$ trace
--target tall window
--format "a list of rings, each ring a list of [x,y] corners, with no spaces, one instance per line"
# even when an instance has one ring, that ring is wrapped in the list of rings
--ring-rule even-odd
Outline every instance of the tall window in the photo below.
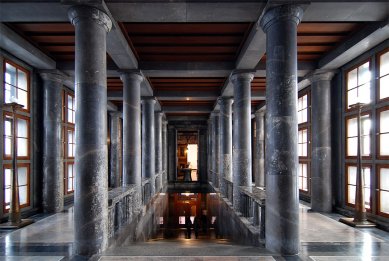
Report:
[[[3,132],[2,164],[3,176],[3,210],[7,213],[10,207],[11,195],[12,169],[12,156],[13,144],[12,140],[14,134],[16,139],[17,158],[18,160],[17,169],[20,205],[25,208],[30,205],[30,151],[30,113],[29,102],[30,96],[29,77],[29,71],[10,61],[5,60],[3,69],[4,74],[3,91],[5,104],[15,102],[24,106],[16,112],[14,116],[10,108],[4,107],[2,124]],[[13,134],[13,127],[15,123],[15,133]],[[13,121],[15,115],[15,122]]]
[[[74,166],[75,146],[75,102],[74,95],[68,91],[64,91],[63,98],[63,126],[64,148],[64,191],[65,194],[69,194],[74,192],[75,170]]]
[[[346,177],[347,183],[347,203],[351,205],[355,205],[356,185],[357,169],[356,165],[350,165],[348,166],[347,167],[347,173]],[[363,165],[362,170],[362,174],[364,178],[364,192],[365,206],[366,208],[370,208],[370,200],[371,194],[370,190],[371,172],[371,168]]]
[[[379,99],[382,100],[388,98],[389,98],[389,50],[384,51],[379,57],[379,84],[378,82],[379,90]]]
[[[302,91],[298,100],[297,106],[298,114],[298,144],[299,166],[298,172],[299,174],[299,189],[304,193],[309,193],[310,181],[310,155],[309,151],[310,147],[310,137],[309,133],[310,127],[310,95],[309,91]]]
[[[350,105],[356,104],[357,102],[361,102],[362,98],[364,103],[370,103],[370,85],[371,77],[370,66],[370,62],[366,62],[351,70],[347,74],[347,101],[346,105],[348,110]]]
[[[357,126],[357,117],[356,115],[346,120],[347,139],[346,137],[347,150],[346,155],[353,157],[357,156],[357,141],[358,137]],[[371,123],[370,116],[368,115],[362,115],[361,118],[361,152],[362,156],[370,156],[371,151],[370,150]]]

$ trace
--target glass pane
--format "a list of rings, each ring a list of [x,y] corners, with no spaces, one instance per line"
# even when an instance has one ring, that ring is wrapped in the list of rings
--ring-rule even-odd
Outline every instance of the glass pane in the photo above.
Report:
[[[71,178],[68,179],[67,189],[68,193],[70,191],[73,191],[73,179]]]
[[[380,191],[380,211],[385,213],[389,213],[389,192],[384,191]]]
[[[370,187],[370,168],[363,168],[364,179],[364,183],[365,187]]]
[[[5,82],[13,85],[16,86],[16,68],[10,64],[8,63],[6,63],[5,81]]]
[[[357,86],[357,68],[353,70],[348,73],[347,76],[348,80],[347,85],[347,90],[349,90]]]
[[[367,104],[370,103],[371,99],[370,98],[370,82],[363,85],[358,88],[358,94],[359,102]]]
[[[380,56],[380,74],[378,75],[382,76],[388,74],[389,74],[389,52],[386,52]]]
[[[302,191],[303,187],[303,183],[302,178],[300,178],[298,179],[299,183],[299,189],[301,189]]]
[[[348,90],[347,97],[347,105],[349,108],[349,106],[357,103],[358,101],[358,89],[356,88],[357,89],[353,89],[349,91]]]
[[[23,119],[17,119],[17,137],[29,138],[28,137],[28,121]]]
[[[389,133],[385,134],[381,134],[379,137],[380,143],[380,155],[389,155]]]
[[[298,144],[298,156],[303,156],[303,145],[302,144]]]
[[[303,172],[302,170],[303,174],[302,172],[303,177],[305,177],[306,179],[307,175],[307,164],[302,164],[302,168]]]
[[[68,101],[68,106],[67,104],[68,108],[69,109],[73,109],[73,97],[69,95],[67,95]]]
[[[357,118],[352,118],[347,120],[347,137],[356,137],[357,135]]]
[[[307,122],[308,112],[308,111],[309,110],[306,109],[302,110],[302,120],[303,122]]]
[[[382,133],[389,133],[389,110],[385,111],[380,112],[380,128],[379,132]]]
[[[348,190],[348,203],[355,204],[355,197],[356,187],[351,185],[350,185],[347,186]]]
[[[380,97],[378,98],[383,99],[389,97],[389,75],[386,76],[380,79]]]
[[[18,96],[17,102],[22,105],[23,105],[23,109],[28,109],[28,96],[26,91],[22,90],[18,90],[17,93],[17,98]]]
[[[4,183],[5,181],[4,186],[7,187],[11,186],[11,169],[4,169],[4,178],[5,176]]]
[[[353,138],[348,138],[347,141],[347,156],[356,156],[357,154],[357,138],[355,137]]]
[[[370,208],[370,190],[369,188],[365,188],[364,190],[364,194],[365,208]]]
[[[10,156],[12,152],[11,149],[12,151],[12,139],[8,137],[5,137],[4,140],[4,150],[5,154]]]
[[[369,62],[366,63],[362,65],[358,68],[358,85],[361,85],[366,83],[370,81],[371,77],[369,66]]]
[[[24,138],[17,138],[17,156],[22,157],[28,156],[28,140]]]
[[[305,178],[303,178],[303,190],[307,191],[308,190],[307,183],[307,179]]]
[[[16,101],[16,92],[15,87],[13,87],[7,84],[5,84],[4,93],[5,91],[5,103],[10,103]]]
[[[370,136],[363,136],[362,139],[362,154],[363,156],[367,156],[370,155]]]
[[[307,108],[307,99],[308,95],[304,95],[302,98],[303,106],[303,108]]]
[[[68,178],[72,178],[73,176],[73,165],[68,165]]]
[[[9,204],[11,200],[11,190],[9,187],[7,190],[6,188],[4,192],[5,200],[4,200],[6,204],[6,209],[9,209],[9,207],[10,209]]]
[[[303,121],[303,112],[302,111],[298,111],[298,116],[297,114],[298,118],[298,124],[302,123]]]
[[[389,191],[389,168],[381,168],[380,171],[379,176],[380,174],[380,189],[387,190]]]
[[[348,184],[356,185],[356,180],[357,168],[354,166],[349,166],[348,169]]]
[[[24,72],[20,70],[18,70],[18,86],[19,88],[24,90],[27,91],[27,74]]]
[[[20,205],[23,205],[27,204],[28,195],[28,191],[27,186],[22,186],[20,187],[19,188],[19,195]]]
[[[362,123],[362,127],[361,134],[364,135],[368,135],[370,134],[371,126],[371,121],[369,117],[370,116],[362,116],[361,119]]]
[[[19,186],[27,185],[28,184],[27,171],[27,167],[18,167],[18,182]]]
[[[6,118],[4,124],[4,135],[8,136],[12,136],[12,119],[6,116]]]

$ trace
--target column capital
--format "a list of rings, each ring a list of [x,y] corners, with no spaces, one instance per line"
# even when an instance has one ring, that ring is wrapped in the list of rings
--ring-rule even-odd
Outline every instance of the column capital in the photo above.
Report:
[[[263,16],[260,22],[261,27],[265,33],[271,25],[278,21],[286,21],[288,20],[293,21],[298,25],[302,19],[303,14],[303,10],[301,6],[292,4],[287,4],[289,5],[281,5],[273,7],[267,10]]]
[[[258,110],[254,113],[255,117],[255,118],[260,117],[264,117],[266,112],[266,110],[262,108]]]
[[[82,5],[77,5],[69,8],[68,13],[68,17],[72,24],[75,25],[81,20],[86,20],[86,19],[95,21],[98,24],[104,27],[107,33],[111,30],[112,26],[112,22],[110,18],[107,14],[100,10],[94,7]]]
[[[144,78],[140,70],[118,70],[119,74],[120,72],[120,77],[121,81],[124,81],[125,78],[129,79],[133,79],[138,81],[141,82],[145,79]]]
[[[311,83],[321,81],[331,81],[335,74],[335,71],[333,70],[326,70],[318,69],[314,71],[308,76]]]
[[[233,101],[233,97],[227,96],[229,97],[220,96],[222,97],[218,97],[217,101],[219,105],[232,105]]]
[[[147,103],[151,104],[155,104],[156,102],[156,101],[155,97],[149,96],[144,96],[146,97],[142,97],[141,102],[143,104]]]
[[[46,81],[52,81],[60,83],[63,83],[67,77],[65,74],[58,70],[54,69],[55,70],[39,70],[39,72],[38,72],[42,79]]]
[[[210,115],[210,117],[220,116],[218,115],[220,115],[220,111],[216,110],[217,111],[212,111]]]
[[[162,111],[156,111],[154,112],[156,116],[157,115],[159,117],[161,117],[161,120],[164,115],[164,112]]]
[[[116,117],[120,118],[122,115],[123,114],[119,111],[110,111],[108,112],[111,117]]]
[[[252,81],[254,77],[254,72],[245,70],[236,70],[232,72],[230,76],[230,80],[233,82],[240,80],[247,81]]]

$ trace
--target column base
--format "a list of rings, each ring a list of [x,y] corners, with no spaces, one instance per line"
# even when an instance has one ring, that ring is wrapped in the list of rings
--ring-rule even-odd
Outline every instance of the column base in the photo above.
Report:
[[[345,224],[353,227],[362,228],[376,227],[376,224],[372,222],[365,220],[367,221],[354,221],[354,218],[340,218],[339,221]]]
[[[26,226],[31,224],[35,222],[34,220],[30,219],[22,219],[21,222],[9,222],[11,221],[4,223],[0,224],[0,229],[18,229]]]

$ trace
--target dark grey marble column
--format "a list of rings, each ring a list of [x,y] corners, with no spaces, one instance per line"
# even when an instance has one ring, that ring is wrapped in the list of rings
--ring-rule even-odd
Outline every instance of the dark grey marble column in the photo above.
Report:
[[[222,97],[219,99],[220,111],[220,119],[219,117],[220,125],[220,167],[219,165],[220,173],[220,186],[221,192],[223,196],[227,196],[226,191],[226,184],[223,179],[226,179],[232,182],[232,120],[232,105],[233,99],[230,97]]]
[[[219,123],[220,113],[219,111],[215,111],[211,113],[212,123],[212,127],[213,125],[212,132],[213,130],[212,137],[213,150],[212,155],[212,167],[213,171],[212,178],[212,182],[214,187],[219,188],[219,177],[220,173],[219,169],[220,165],[220,128]]]
[[[300,242],[299,237],[299,217],[297,175],[298,162],[297,145],[297,110],[296,106],[297,100],[297,26],[301,19],[303,11],[299,6],[291,5],[284,5],[270,8],[262,18],[261,25],[267,36],[266,51],[267,56],[266,63],[266,78],[267,82],[266,95],[266,136],[265,159],[266,183],[266,249],[285,255],[293,255],[298,254]]]
[[[108,179],[107,138],[107,98],[106,75],[106,36],[112,25],[110,18],[103,12],[95,8],[87,6],[74,6],[69,9],[68,14],[70,20],[75,27],[75,76],[76,104],[77,108],[76,115],[76,145],[75,165],[76,179],[74,209],[75,252],[80,255],[89,256],[105,250],[108,244]]]
[[[265,149],[264,130],[265,128],[264,123],[265,111],[263,110],[259,110],[255,112],[256,128],[256,140],[254,158],[254,165],[255,185],[258,187],[265,187],[265,181],[264,158]]]
[[[155,193],[155,128],[154,109],[156,101],[153,97],[149,97],[142,100],[142,176],[147,179],[150,179],[151,189],[151,195],[153,196]]]
[[[64,181],[63,158],[63,152],[61,139],[62,127],[62,90],[64,78],[63,74],[56,70],[51,71],[42,71],[40,74],[43,81],[43,88],[44,92],[43,103],[43,119],[44,123],[43,136],[44,145],[43,150],[43,173],[44,177],[43,184],[43,203],[44,211],[48,213],[54,213],[63,211],[64,197]]]
[[[120,162],[121,158],[120,143],[121,142],[120,137],[120,127],[119,127],[121,119],[120,116],[121,112],[109,112],[110,118],[110,166],[109,185],[111,188],[115,188],[121,186],[120,179],[121,175],[120,170]]]
[[[207,121],[208,125],[207,132],[207,141],[208,147],[207,151],[208,155],[207,156],[208,160],[207,169],[207,176],[209,177],[206,179],[210,182],[212,182],[212,170],[213,172],[212,166],[213,168],[212,159],[213,148],[212,137],[212,123],[211,116]]]
[[[233,205],[235,210],[239,212],[241,211],[240,193],[239,186],[252,186],[252,164],[251,133],[251,82],[254,76],[252,73],[241,73],[237,72],[231,75],[231,79],[234,87],[234,101],[233,124],[233,163],[232,161],[233,169]]]
[[[312,159],[311,157],[312,166],[311,187],[312,185],[311,203],[313,211],[323,212],[332,213],[332,192],[331,171],[332,165],[331,159],[332,155],[331,150],[331,80],[335,73],[332,72],[316,70],[311,78],[312,120]]]
[[[177,136],[176,129],[172,126],[168,126],[168,180],[169,182],[173,182],[177,180]]]
[[[163,113],[161,112],[156,112],[155,115],[155,173],[159,175],[157,187],[158,192],[162,187],[162,183],[163,185],[162,178],[163,173],[162,170],[163,170],[162,166],[163,162],[162,155],[163,148],[162,143],[162,123]]]
[[[143,77],[139,72],[125,71],[121,71],[121,79],[123,83],[123,186],[134,184],[140,187],[141,185],[142,172],[141,165],[141,95],[140,90]]]
[[[168,152],[167,147],[167,121],[165,120],[163,120],[162,127],[162,169],[163,173],[162,184],[165,185],[167,181],[167,156]]]

